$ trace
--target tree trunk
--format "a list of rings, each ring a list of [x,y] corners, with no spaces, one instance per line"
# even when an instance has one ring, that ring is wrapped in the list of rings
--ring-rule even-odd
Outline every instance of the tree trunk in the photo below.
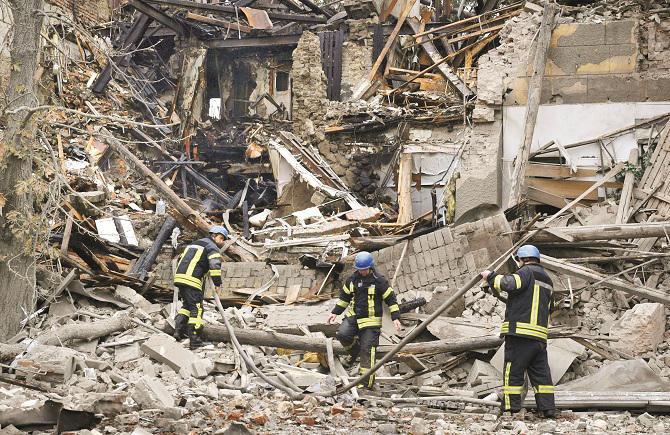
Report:
[[[34,249],[31,231],[21,231],[22,227],[33,220],[33,198],[29,188],[21,184],[32,177],[32,150],[34,146],[37,126],[36,114],[27,119],[25,111],[6,116],[7,129],[0,150],[0,203],[4,202],[0,218],[0,316],[3,320],[3,326],[0,330],[0,341],[18,332],[20,321],[33,311],[34,304],[35,274]],[[35,76],[39,61],[40,39],[43,17],[43,0],[11,0],[10,4],[14,23],[12,31],[13,35],[10,47],[11,71],[7,93],[8,111],[24,106],[35,106],[39,104]]]

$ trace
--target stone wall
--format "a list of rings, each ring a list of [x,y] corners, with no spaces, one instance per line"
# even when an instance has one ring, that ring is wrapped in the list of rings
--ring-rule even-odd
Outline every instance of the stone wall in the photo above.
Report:
[[[509,224],[503,215],[499,215],[454,227],[446,227],[411,240],[409,244],[397,278],[395,289],[399,294],[410,292],[407,298],[413,298],[412,293],[419,294],[423,292],[432,293],[435,287],[442,286],[455,289],[463,285],[475,274],[481,271],[511,246],[510,237],[501,235],[510,231]],[[404,242],[384,249],[373,254],[379,272],[391,280],[403,251]]]
[[[293,120],[294,132],[304,140],[318,143],[325,140],[323,129],[314,124],[314,120],[323,120],[328,102],[327,95],[327,79],[322,69],[320,43],[319,37],[315,34],[307,31],[302,34],[297,47],[293,53],[293,62],[291,75],[293,79]]]

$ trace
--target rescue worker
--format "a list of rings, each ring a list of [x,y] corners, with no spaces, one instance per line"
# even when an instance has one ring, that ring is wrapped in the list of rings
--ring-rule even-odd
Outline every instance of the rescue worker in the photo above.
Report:
[[[182,306],[175,319],[175,328],[174,337],[178,340],[188,337],[190,341],[190,348],[195,349],[203,346],[202,336],[203,324],[203,287],[205,275],[209,274],[215,286],[215,291],[218,291],[221,285],[221,258],[220,249],[224,244],[229,234],[226,228],[222,226],[212,226],[209,236],[193,242],[186,247],[179,258],[174,280],[174,283],[178,288]]]
[[[399,319],[399,307],[393,290],[386,279],[374,270],[374,261],[372,255],[367,252],[361,252],[356,255],[354,264],[356,271],[345,281],[338,300],[327,320],[328,325],[335,323],[337,316],[348,310],[337,332],[337,338],[342,344],[352,357],[360,356],[360,374],[366,374],[375,364],[375,355],[378,344],[382,326],[383,302],[388,305],[395,328],[399,331],[401,326]],[[374,376],[370,376],[366,385],[359,385],[371,389],[374,383]]]
[[[497,291],[504,291],[508,294],[504,321],[501,327],[501,335],[505,339],[503,377],[503,411],[518,412],[522,409],[522,395],[525,395],[524,387],[525,373],[527,372],[535,392],[535,398],[538,411],[546,417],[553,418],[555,414],[554,390],[547,355],[548,322],[552,304],[553,283],[540,262],[540,251],[533,245],[524,245],[518,249],[515,259],[520,266],[516,273],[507,275],[500,274],[487,270],[481,273],[482,278]]]

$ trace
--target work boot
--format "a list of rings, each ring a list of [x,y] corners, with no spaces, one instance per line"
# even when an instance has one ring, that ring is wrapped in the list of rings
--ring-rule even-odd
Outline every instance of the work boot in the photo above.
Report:
[[[187,330],[187,326],[188,316],[182,314],[178,314],[175,318],[175,327],[174,331],[173,336],[178,342],[188,337]]]
[[[555,419],[556,417],[556,410],[554,409],[550,409],[548,410],[544,410],[542,411],[542,415],[544,418],[551,419]]]
[[[198,330],[192,329],[189,337],[190,339],[190,349],[192,350],[204,347],[209,345],[213,343],[207,342],[202,341],[202,334],[203,328],[199,328]]]

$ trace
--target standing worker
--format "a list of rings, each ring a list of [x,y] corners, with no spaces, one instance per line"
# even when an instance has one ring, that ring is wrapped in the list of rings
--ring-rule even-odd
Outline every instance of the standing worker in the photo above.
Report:
[[[366,374],[375,364],[375,354],[381,332],[383,308],[382,301],[388,305],[395,328],[399,331],[401,327],[399,319],[399,307],[393,290],[386,279],[374,270],[374,261],[372,255],[367,252],[359,252],[355,258],[355,271],[345,282],[337,302],[327,320],[328,324],[334,324],[338,316],[348,309],[337,333],[337,338],[342,344],[352,357],[360,356],[360,374]],[[366,385],[360,385],[371,389],[374,383],[374,376],[370,376]]]
[[[190,341],[190,348],[195,349],[203,346],[202,336],[203,324],[203,286],[205,276],[208,272],[215,286],[214,291],[219,291],[221,284],[221,255],[219,249],[224,245],[229,233],[224,226],[212,226],[209,236],[193,242],[187,246],[179,258],[175,276],[174,283],[178,288],[182,306],[175,319],[175,328],[174,337],[178,340],[188,337]]]
[[[515,259],[521,265],[516,273],[508,275],[498,274],[488,270],[480,274],[496,291],[503,291],[508,294],[504,321],[501,327],[501,335],[505,339],[503,378],[503,411],[517,412],[521,410],[525,375],[526,371],[534,388],[537,408],[545,417],[555,418],[554,388],[548,363],[547,350],[548,324],[552,301],[553,283],[540,262],[540,252],[534,245],[524,245],[518,249]]]

